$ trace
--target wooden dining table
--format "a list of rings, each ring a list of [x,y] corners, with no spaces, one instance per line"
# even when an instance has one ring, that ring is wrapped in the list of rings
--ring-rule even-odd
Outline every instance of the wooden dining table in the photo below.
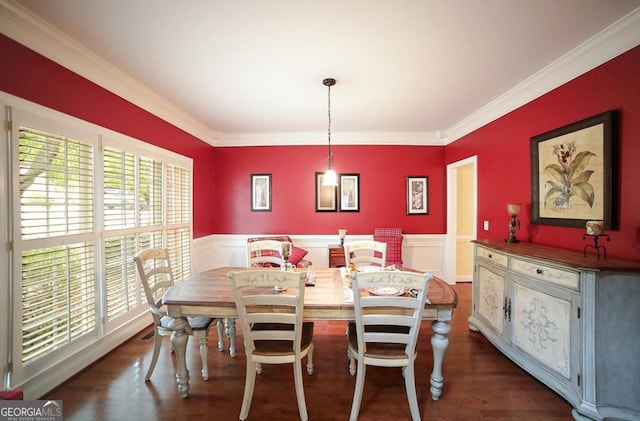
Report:
[[[177,387],[181,397],[186,398],[189,394],[189,374],[186,364],[186,349],[190,328],[186,316],[203,316],[233,320],[238,318],[231,282],[227,275],[231,271],[247,270],[247,267],[221,267],[196,274],[168,289],[163,298],[169,315],[174,318],[171,327],[174,331],[171,337],[171,343],[175,353],[177,370],[176,377]],[[430,390],[433,400],[439,400],[443,385],[442,367],[445,353],[449,343],[448,334],[451,330],[450,322],[458,299],[455,290],[440,278],[434,277],[429,285],[423,320],[432,320],[431,326],[434,333],[431,338],[433,357],[433,366],[430,378]],[[353,301],[349,296],[349,279],[342,276],[340,270],[336,268],[315,269],[315,286],[306,288],[305,292],[303,316],[305,320],[353,320],[355,316]],[[233,321],[227,325],[228,329],[235,330]]]

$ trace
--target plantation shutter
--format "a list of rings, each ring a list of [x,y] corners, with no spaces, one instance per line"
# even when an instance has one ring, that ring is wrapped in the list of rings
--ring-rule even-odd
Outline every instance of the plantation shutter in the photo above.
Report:
[[[90,144],[26,127],[20,126],[19,133],[20,235],[16,248],[20,256],[20,278],[22,330],[21,341],[21,362],[26,364],[94,330],[96,323],[94,247],[90,237],[93,232],[93,148]]]
[[[189,169],[170,164],[167,165],[166,184],[166,209],[167,247],[169,250],[173,273],[176,280],[183,279],[191,275],[191,193],[190,189],[191,183],[191,175]]]
[[[105,230],[110,230],[126,228],[131,228],[135,225],[136,207],[135,184],[135,157],[133,154],[111,148],[104,148],[103,160],[104,164],[103,172],[104,176],[104,226]]]

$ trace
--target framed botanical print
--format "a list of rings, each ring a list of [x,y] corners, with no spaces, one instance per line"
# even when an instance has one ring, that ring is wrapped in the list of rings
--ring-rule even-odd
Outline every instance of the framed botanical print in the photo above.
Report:
[[[323,186],[322,184],[324,180],[324,173],[320,172],[315,172],[315,212],[337,212],[337,187],[333,186]]]
[[[532,223],[539,224],[579,227],[584,227],[587,221],[603,221],[604,229],[617,229],[617,111],[611,110],[530,138]]]
[[[271,211],[271,174],[251,174],[251,212],[266,211]]]
[[[342,212],[350,211],[353,212],[359,212],[359,174],[339,174],[340,210]]]
[[[407,215],[424,215],[428,214],[428,176],[406,176],[406,185]]]

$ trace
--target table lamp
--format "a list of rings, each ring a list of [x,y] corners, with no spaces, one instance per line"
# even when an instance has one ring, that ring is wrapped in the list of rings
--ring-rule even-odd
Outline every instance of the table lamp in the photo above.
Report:
[[[520,241],[516,239],[515,231],[520,229],[520,222],[517,217],[521,209],[521,203],[516,203],[510,202],[512,203],[507,203],[507,209],[508,213],[511,218],[509,224],[510,232],[508,237],[505,241],[509,243],[516,243]]]
[[[340,246],[344,246],[344,240],[346,236],[347,232],[347,230],[345,229],[340,229],[338,230],[340,241]]]

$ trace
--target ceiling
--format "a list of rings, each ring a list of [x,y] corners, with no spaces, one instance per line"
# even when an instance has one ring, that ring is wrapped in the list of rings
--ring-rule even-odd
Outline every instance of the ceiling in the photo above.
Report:
[[[221,145],[299,142],[322,144],[327,138],[327,89],[322,83],[324,78],[333,77],[338,81],[331,91],[332,140],[338,143],[383,142],[447,143],[601,63],[584,59],[584,46],[607,31],[625,15],[640,16],[640,0],[264,0],[106,0],[2,0],[5,5],[30,15],[32,11],[54,27],[56,37],[70,45],[75,44],[76,54],[91,58],[93,68],[75,67],[80,60],[56,57],[51,48],[33,48],[97,82],[107,67],[135,81],[104,86],[155,113],[210,143]],[[631,47],[625,45],[612,50],[616,55]],[[157,99],[145,105],[143,97]],[[558,72],[560,65],[571,71]]]

